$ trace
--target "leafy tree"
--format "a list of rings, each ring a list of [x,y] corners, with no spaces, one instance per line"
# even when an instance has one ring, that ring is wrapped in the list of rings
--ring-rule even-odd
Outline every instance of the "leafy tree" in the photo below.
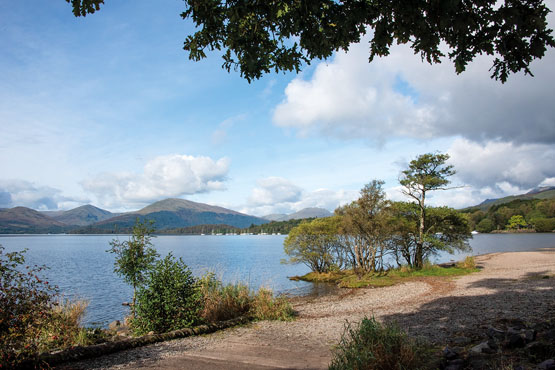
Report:
[[[513,215],[509,220],[507,226],[510,229],[520,229],[521,227],[525,227],[528,225],[523,216],[521,215]]]
[[[510,74],[521,71],[532,76],[529,66],[532,61],[543,57],[547,48],[555,46],[555,41],[547,24],[547,16],[550,11],[541,0],[468,1],[412,1],[409,7],[405,1],[305,1],[283,0],[261,1],[208,1],[186,0],[186,9],[180,16],[192,19],[197,28],[195,33],[186,37],[184,49],[189,52],[189,58],[196,61],[206,58],[206,50],[223,50],[223,67],[229,71],[239,69],[241,76],[250,81],[272,71],[300,71],[303,65],[315,58],[326,59],[339,50],[347,50],[351,44],[359,42],[366,33],[371,34],[369,62],[375,57],[388,55],[392,43],[409,44],[413,50],[429,63],[439,63],[446,55],[453,61],[456,73],[461,73],[477,55],[485,54],[494,56],[491,77],[505,82]],[[75,16],[82,16],[100,9],[103,0],[65,0],[71,2]]]
[[[151,240],[154,229],[151,222],[142,221],[138,217],[132,230],[132,234],[129,240],[121,242],[117,239],[113,239],[110,243],[111,248],[108,252],[115,254],[114,271],[133,287],[133,296],[131,308],[133,318],[135,315],[136,295],[138,287],[144,283],[146,274],[153,265],[156,259],[159,255],[153,247]]]
[[[387,240],[390,234],[388,227],[388,212],[389,202],[386,198],[383,188],[384,181],[374,180],[365,185],[361,191],[358,199],[350,204],[336,210],[336,214],[342,216],[341,229],[341,233],[344,239],[343,243],[346,253],[350,258],[351,264],[355,271],[362,273],[373,271],[383,267],[381,263],[383,257],[388,251],[387,244]]]
[[[331,268],[335,266],[336,260],[334,254],[341,249],[340,240],[338,234],[340,221],[339,217],[329,217],[312,220],[311,222],[305,222],[292,229],[284,242],[284,251],[289,257],[289,261],[281,261],[284,263],[302,263],[306,265],[313,271],[322,273],[330,271]]]
[[[137,292],[137,305],[136,316],[132,321],[132,326],[137,334],[143,334],[151,331],[161,333],[193,326],[200,321],[199,315],[201,307],[200,300],[201,296],[198,287],[197,281],[193,276],[190,270],[181,258],[177,259],[170,253],[164,258],[155,262],[151,269],[146,275],[144,284],[140,286]]]
[[[477,224],[476,229],[478,232],[483,233],[488,233],[494,230],[495,230],[495,226],[493,222],[488,218],[484,218]]]
[[[534,227],[537,233],[538,232],[553,232],[555,229],[555,218],[539,218],[534,220]]]
[[[419,156],[410,162],[407,170],[402,171],[400,183],[404,188],[403,193],[415,200],[419,210],[419,217],[418,238],[415,250],[415,259],[414,264],[416,268],[423,268],[424,245],[426,236],[426,207],[425,205],[426,195],[429,191],[440,190],[445,190],[450,181],[447,178],[455,173],[452,165],[445,165],[450,155],[438,153],[428,153]]]
[[[411,267],[422,268],[419,264],[419,257],[423,260],[442,251],[450,253],[457,251],[470,251],[468,240],[471,236],[467,218],[456,210],[448,207],[426,207],[426,217],[423,232],[423,240],[421,246],[419,233],[420,225],[420,210],[417,204],[405,202],[395,202],[392,206],[394,232],[391,241],[391,247],[395,253],[398,264],[402,260]]]

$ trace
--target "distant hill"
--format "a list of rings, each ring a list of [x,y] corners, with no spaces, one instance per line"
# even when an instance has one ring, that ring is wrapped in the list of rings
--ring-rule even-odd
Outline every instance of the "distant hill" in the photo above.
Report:
[[[57,221],[61,222],[68,225],[81,226],[86,226],[115,217],[119,215],[99,208],[91,205],[85,205],[66,211],[48,211],[40,212]]]
[[[479,210],[486,211],[493,206],[504,204],[516,200],[543,199],[551,199],[555,198],[555,187],[544,187],[540,188],[534,189],[527,193],[518,195],[514,195],[496,199],[487,199],[481,203],[475,206],[465,208],[465,210]]]
[[[244,228],[253,224],[257,225],[269,222],[264,219],[240,213],[226,208],[174,198],[171,198],[156,202],[138,211],[124,214],[89,225],[87,228],[96,232],[103,230],[109,233],[115,229],[123,231],[128,230],[133,226],[137,218],[142,220],[146,219],[153,220],[155,228],[160,230],[174,228],[180,228],[198,225],[209,224],[224,224],[240,228]]]
[[[13,207],[15,208],[4,209],[0,209],[0,233],[59,233],[64,231],[67,226],[63,223],[53,219],[35,210],[24,207]]]
[[[329,217],[333,215],[332,213],[327,210],[322,208],[313,207],[311,208],[305,208],[297,212],[288,215],[286,214],[272,214],[262,217],[265,219],[272,221],[284,221],[301,219],[310,218],[318,218]]]
[[[285,214],[270,214],[268,215],[262,216],[262,218],[271,221],[277,221],[283,219],[284,219],[289,215]]]

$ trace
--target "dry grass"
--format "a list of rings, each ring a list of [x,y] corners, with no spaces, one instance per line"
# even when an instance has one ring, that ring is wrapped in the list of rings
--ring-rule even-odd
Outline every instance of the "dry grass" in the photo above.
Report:
[[[293,316],[293,311],[290,304],[286,298],[282,297],[274,297],[273,292],[268,289],[262,288],[256,293],[250,289],[246,284],[238,283],[224,285],[217,279],[213,273],[209,273],[200,278],[199,287],[203,301],[203,308],[200,313],[201,318],[206,322],[214,322],[226,320],[247,315],[256,320],[290,320]]]

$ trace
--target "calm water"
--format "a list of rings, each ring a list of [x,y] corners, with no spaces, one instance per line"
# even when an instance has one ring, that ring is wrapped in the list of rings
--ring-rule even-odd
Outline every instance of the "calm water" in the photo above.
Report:
[[[113,271],[114,256],[106,251],[114,235],[26,235],[22,236],[0,236],[0,243],[9,251],[29,249],[26,254],[27,262],[31,264],[43,264],[51,267],[45,274],[52,284],[58,285],[61,291],[66,297],[84,299],[90,301],[84,323],[88,325],[106,326],[109,322],[125,317],[128,309],[120,304],[131,300],[132,290]],[[198,276],[208,271],[212,271],[225,282],[246,281],[253,289],[262,286],[268,287],[279,293],[298,294],[316,294],[321,290],[326,290],[325,286],[315,286],[310,283],[290,281],[287,276],[306,274],[309,270],[303,265],[280,265],[280,260],[286,258],[283,252],[283,241],[285,236],[160,236],[153,239],[154,245],[162,257],[171,251],[176,257],[182,257],[192,270],[194,274]],[[555,234],[478,234],[471,241],[474,255],[496,252],[532,250],[549,247],[555,247]],[[443,254],[433,259],[437,262],[463,259],[467,254],[448,255]],[[126,240],[128,236],[119,236],[119,240]]]

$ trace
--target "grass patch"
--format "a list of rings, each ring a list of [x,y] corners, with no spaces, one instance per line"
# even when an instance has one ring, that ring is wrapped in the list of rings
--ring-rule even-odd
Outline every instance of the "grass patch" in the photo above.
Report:
[[[302,276],[293,277],[292,279],[313,282],[318,282],[335,283],[341,287],[350,288],[381,287],[394,285],[411,279],[425,277],[450,277],[466,275],[478,271],[473,257],[469,257],[453,266],[445,267],[434,265],[427,265],[423,268],[418,270],[406,267],[402,267],[385,271],[380,273],[370,273],[362,275],[357,274],[354,270],[346,270],[323,273],[311,272]]]
[[[334,351],[334,355],[329,370],[355,369],[359,370],[382,369],[421,369],[426,368],[426,363],[430,357],[431,348],[425,344],[409,337],[394,324],[382,324],[373,319],[364,318],[360,324],[354,326],[347,324],[341,340]]]

